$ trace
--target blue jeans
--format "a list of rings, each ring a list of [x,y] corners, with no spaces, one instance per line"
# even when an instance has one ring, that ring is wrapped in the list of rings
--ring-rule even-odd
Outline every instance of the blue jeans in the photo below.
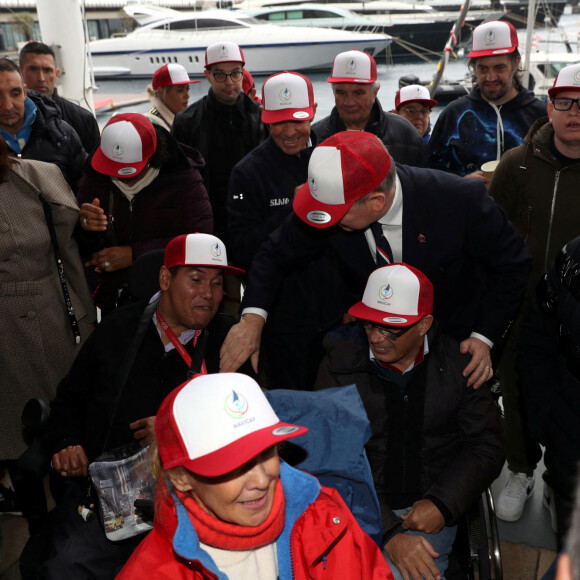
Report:
[[[417,531],[406,531],[406,534],[422,536],[432,545],[434,549],[440,556],[433,561],[442,575],[442,580],[445,580],[445,572],[448,566],[448,562],[457,531],[457,526],[445,526],[438,534],[429,534]],[[386,551],[382,551],[391,569],[394,580],[403,580],[403,576],[391,561]],[[394,510],[392,511],[398,516],[407,512],[410,508]]]

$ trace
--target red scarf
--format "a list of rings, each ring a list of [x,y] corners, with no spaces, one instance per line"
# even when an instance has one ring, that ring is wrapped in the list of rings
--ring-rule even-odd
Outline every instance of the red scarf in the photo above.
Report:
[[[182,492],[176,493],[186,508],[201,542],[220,549],[242,551],[261,547],[276,541],[284,527],[285,520],[284,516],[285,500],[281,483],[278,478],[271,512],[264,523],[255,527],[246,527],[222,521],[204,511],[193,498]]]

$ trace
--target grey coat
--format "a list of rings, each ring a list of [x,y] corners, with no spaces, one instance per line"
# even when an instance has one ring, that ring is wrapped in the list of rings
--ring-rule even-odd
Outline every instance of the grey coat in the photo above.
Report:
[[[85,280],[83,268],[72,233],[78,218],[78,207],[74,196],[57,166],[39,161],[19,160],[8,173],[6,181],[0,184],[0,312],[0,459],[15,459],[26,449],[21,434],[20,415],[25,403],[32,397],[42,397],[47,403],[54,397],[57,385],[69,369],[80,346],[74,344],[49,232],[39,197],[40,192],[49,203],[51,208],[69,292],[83,340],[88,336],[88,325],[96,320],[95,309]]]

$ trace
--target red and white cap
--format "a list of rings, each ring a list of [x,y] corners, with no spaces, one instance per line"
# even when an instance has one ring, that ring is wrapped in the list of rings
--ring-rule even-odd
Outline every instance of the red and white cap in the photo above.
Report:
[[[296,194],[293,203],[293,208],[298,217],[309,225],[319,228],[326,228],[338,223],[356,201],[376,189],[387,175],[391,167],[391,159],[382,142],[374,134],[358,131],[345,131],[337,133],[324,141],[312,152],[308,168],[308,180]]]
[[[473,30],[472,37],[472,48],[467,57],[474,58],[490,56],[495,56],[513,53],[518,47],[518,39],[516,29],[511,23],[502,21],[491,21],[478,26]]]
[[[567,66],[560,70],[554,82],[553,87],[548,90],[549,97],[552,98],[560,92],[567,91],[580,91],[580,63]]]
[[[404,327],[412,325],[433,312],[433,286],[427,277],[419,270],[406,264],[400,263],[394,263],[374,270],[369,277],[365,289],[362,300],[353,306],[348,311],[350,315],[359,319],[367,320],[387,326],[397,326]]]
[[[333,83],[349,83],[370,84],[377,80],[377,73],[376,62],[372,56],[359,50],[351,50],[337,55],[334,60],[331,75],[326,82]]]
[[[414,84],[403,87],[396,93],[395,100],[395,109],[399,109],[400,106],[406,103],[415,102],[425,103],[429,108],[433,108],[438,103],[436,100],[432,99],[428,89],[421,85]]]
[[[200,80],[190,80],[186,70],[182,65],[175,63],[169,63],[171,64],[166,64],[156,70],[152,79],[152,86],[154,90],[165,87],[170,86],[180,85],[194,83],[200,83]]]
[[[157,442],[164,469],[182,466],[194,473],[206,477],[217,477],[232,472],[279,442],[305,434],[308,430],[304,427],[290,424],[280,421],[257,382],[246,375],[234,373],[218,373],[197,376],[171,392],[162,403],[156,415],[155,428]]]
[[[193,266],[217,268],[221,269],[225,275],[238,275],[245,274],[245,270],[233,267],[228,265],[227,255],[225,246],[221,240],[215,236],[203,233],[193,233],[178,236],[170,241],[166,247],[164,259],[164,266],[169,269],[178,266]]]
[[[111,118],[102,131],[100,145],[95,152],[91,160],[92,167],[100,173],[114,177],[123,178],[130,178],[139,174],[144,168],[151,157],[155,153],[157,145],[157,139],[154,127],[150,120],[143,115],[135,113],[116,114]]]
[[[301,74],[287,71],[282,73],[275,74],[269,77],[264,81],[262,89],[262,121],[267,124],[289,121],[304,121],[311,120],[314,116],[314,97],[312,84],[308,78]]]
[[[205,55],[205,67],[206,69],[216,64],[231,62],[238,62],[244,65],[245,61],[242,49],[236,44],[232,42],[226,41],[211,44],[206,48]]]

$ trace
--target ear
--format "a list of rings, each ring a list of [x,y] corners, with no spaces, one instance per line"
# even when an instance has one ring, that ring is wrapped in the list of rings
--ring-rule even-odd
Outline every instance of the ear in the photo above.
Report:
[[[547,106],[547,110],[549,119],[549,122],[552,123],[552,117],[554,108],[553,105],[552,101],[549,101]]]
[[[382,212],[385,206],[387,194],[380,190],[375,190],[369,194],[367,202],[367,207],[375,212]]]
[[[27,86],[24,82],[22,86],[23,88],[23,94],[26,99],[27,96]]]
[[[424,336],[428,332],[432,325],[434,320],[432,315],[426,315],[419,323],[420,336]]]
[[[55,69],[55,74],[56,80],[58,80],[60,73],[60,69],[58,68]]]
[[[205,77],[208,81],[209,83],[210,81],[210,76],[211,76],[209,71],[206,69],[204,69],[204,73]]]
[[[167,291],[169,287],[172,277],[172,275],[168,268],[162,266],[159,273],[159,286],[162,291]]]
[[[193,484],[194,480],[191,474],[183,467],[175,467],[167,471],[167,475],[175,489],[182,492],[187,493],[193,489]]]
[[[313,110],[313,116],[312,120],[314,119],[318,105],[319,104],[315,102],[312,106]]]

